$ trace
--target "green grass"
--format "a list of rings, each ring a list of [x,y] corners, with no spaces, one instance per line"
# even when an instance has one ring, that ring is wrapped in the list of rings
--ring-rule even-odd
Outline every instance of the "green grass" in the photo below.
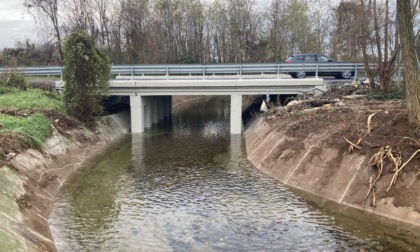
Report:
[[[52,81],[61,80],[61,76],[60,75],[54,76],[56,75],[51,75],[49,76],[26,76],[25,78],[28,82],[31,81],[35,80],[48,81]]]
[[[405,96],[403,92],[399,90],[391,90],[391,91],[385,94],[384,94],[377,92],[372,92],[367,94],[367,98],[373,100],[385,101],[390,100],[400,100],[405,98]]]
[[[65,110],[63,102],[59,95],[37,89],[30,89],[24,92],[15,90],[12,89],[10,92],[0,92],[0,108],[12,110],[28,109],[35,110],[55,110],[59,112],[64,113]]]
[[[42,114],[37,113],[23,118],[10,116],[4,114],[0,114],[0,123],[2,126],[0,130],[0,133],[16,132],[23,136],[27,139],[24,144],[28,147],[37,148],[51,135],[51,129],[49,120]]]
[[[56,94],[38,89],[28,89],[25,91],[15,88],[0,87],[0,108],[4,111],[0,113],[0,135],[4,141],[0,149],[0,159],[4,157],[7,153],[28,148],[33,148],[38,149],[47,138],[51,136],[51,121],[44,115],[43,111],[55,111],[59,114],[65,115],[65,108],[61,96]]]

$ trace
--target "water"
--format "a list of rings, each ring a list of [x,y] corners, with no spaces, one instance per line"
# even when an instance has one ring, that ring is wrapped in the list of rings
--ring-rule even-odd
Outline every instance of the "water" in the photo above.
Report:
[[[399,238],[394,238],[385,229],[331,214],[326,210],[315,207],[251,166],[244,153],[243,139],[229,135],[229,100],[217,99],[195,102],[186,108],[181,107],[175,115],[172,129],[151,131],[145,134],[128,136],[110,150],[93,161],[69,182],[61,192],[50,217],[50,226],[58,251],[359,251],[416,251],[416,244],[411,244],[401,230]]]

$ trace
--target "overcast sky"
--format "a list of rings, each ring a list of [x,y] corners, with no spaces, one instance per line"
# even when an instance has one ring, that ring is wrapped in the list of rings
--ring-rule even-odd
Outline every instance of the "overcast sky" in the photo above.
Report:
[[[16,41],[23,41],[27,39],[27,38],[32,39],[35,37],[36,32],[33,23],[33,19],[29,14],[25,12],[23,5],[23,0],[0,0],[0,50],[6,47],[14,47]]]

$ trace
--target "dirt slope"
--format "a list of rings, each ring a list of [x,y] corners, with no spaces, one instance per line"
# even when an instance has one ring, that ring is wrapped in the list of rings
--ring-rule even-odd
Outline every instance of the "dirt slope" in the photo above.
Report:
[[[272,108],[256,123],[250,127],[245,134],[248,158],[260,170],[271,175],[285,184],[340,203],[420,226],[420,180],[416,177],[420,170],[420,155],[415,152],[420,149],[420,129],[410,125],[407,119],[405,100],[387,101],[372,101],[356,96],[346,97],[347,93],[338,88],[316,99],[312,98],[303,101],[290,103],[289,106]]]

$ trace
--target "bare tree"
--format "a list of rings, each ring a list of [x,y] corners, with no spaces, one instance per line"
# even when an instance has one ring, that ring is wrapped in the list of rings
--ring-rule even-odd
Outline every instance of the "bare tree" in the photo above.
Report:
[[[64,56],[61,39],[61,35],[59,21],[59,13],[58,0],[25,0],[24,5],[30,13],[34,14],[34,18],[36,16],[33,11],[34,11],[41,15],[46,15],[51,23],[52,27],[53,28],[59,54],[59,61],[62,62],[64,58]]]
[[[364,18],[362,18],[363,10],[362,6],[353,1],[348,2],[340,2],[338,6],[334,9],[335,27],[332,36],[332,55],[334,58],[346,61],[357,61],[363,59],[362,48],[363,42],[368,41],[366,35],[363,35],[363,26],[361,22],[363,22]]]
[[[222,63],[229,62],[228,55],[227,56],[228,48],[228,33],[227,29],[229,20],[229,17],[226,4],[219,0],[215,0],[211,6],[210,5],[206,14],[207,18],[206,23],[207,30],[208,48],[209,57],[212,62],[218,63]]]
[[[420,70],[418,66],[415,52],[413,25],[413,17],[410,0],[400,0],[397,2],[398,16],[398,26],[400,33],[402,53],[403,53],[403,58],[405,82],[406,91],[407,107],[408,117],[410,122],[418,126],[420,125]]]
[[[396,13],[394,9],[391,10],[389,0],[383,0],[379,2],[376,0],[369,0],[368,2],[361,0],[360,3],[362,10],[361,20],[357,23],[361,25],[361,33],[362,37],[361,42],[365,67],[370,83],[369,85],[372,90],[377,89],[375,82],[375,79],[379,79],[380,83],[380,89],[382,93],[387,93],[390,87],[392,75],[396,72],[397,68],[395,64],[399,50],[398,33],[395,22],[395,15]],[[376,66],[372,69],[369,63],[376,63]]]
[[[63,18],[65,22],[64,29],[66,33],[69,33],[76,30],[84,30],[89,31],[90,35],[95,38],[97,34],[97,28],[95,22],[94,17],[97,11],[94,7],[94,2],[82,0],[64,0],[63,5],[62,11],[64,14]]]

